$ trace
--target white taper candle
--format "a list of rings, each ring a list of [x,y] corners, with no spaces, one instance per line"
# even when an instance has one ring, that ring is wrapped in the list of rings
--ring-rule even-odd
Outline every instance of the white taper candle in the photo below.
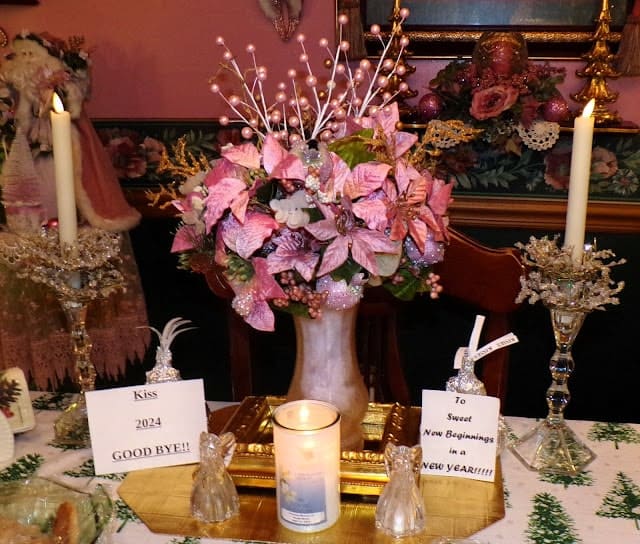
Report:
[[[592,115],[595,103],[592,98],[586,105],[581,116],[575,118],[571,159],[571,165],[564,242],[564,247],[571,247],[573,262],[581,262],[584,248],[587,208],[591,167],[591,160],[594,126],[594,119]]]
[[[53,101],[53,110],[50,115],[52,127],[53,154],[55,169],[55,175],[59,238],[62,245],[66,244],[71,245],[75,244],[77,240],[77,216],[74,183],[74,174],[72,152],[71,127],[70,114],[64,110],[63,105],[58,95],[54,92]]]

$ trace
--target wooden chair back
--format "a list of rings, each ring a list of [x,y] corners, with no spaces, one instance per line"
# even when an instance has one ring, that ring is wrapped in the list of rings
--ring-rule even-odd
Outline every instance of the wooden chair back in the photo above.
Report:
[[[451,239],[445,253],[445,260],[436,266],[436,272],[442,276],[443,296],[462,301],[486,317],[482,338],[483,344],[510,332],[509,315],[517,309],[515,300],[520,288],[519,279],[523,271],[518,251],[514,248],[491,249],[456,231],[451,230]],[[357,328],[357,349],[360,366],[373,401],[411,404],[411,394],[404,374],[398,342],[398,312],[402,311],[402,302],[396,300],[383,288],[365,289],[365,295],[360,305]],[[227,317],[228,324],[230,368],[233,400],[239,400],[255,393],[250,329],[228,304]],[[484,358],[479,373],[486,386],[488,394],[498,397],[504,402],[507,389],[509,349],[500,349]],[[210,288],[219,296],[230,298],[232,293],[215,272],[203,270]]]

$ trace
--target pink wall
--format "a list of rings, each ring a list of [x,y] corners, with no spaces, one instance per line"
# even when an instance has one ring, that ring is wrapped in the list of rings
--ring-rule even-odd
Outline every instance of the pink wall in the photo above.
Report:
[[[42,0],[38,6],[0,6],[0,24],[11,37],[24,28],[38,32],[47,31],[57,36],[84,35],[89,46],[94,48],[93,95],[89,105],[89,113],[93,118],[182,119],[208,119],[226,113],[224,106],[208,89],[207,80],[216,72],[221,51],[215,44],[216,35],[223,35],[239,57],[244,57],[244,45],[250,42],[256,45],[260,62],[270,67],[270,81],[275,82],[284,77],[288,67],[296,67],[299,48],[295,40],[284,45],[258,7],[258,0],[191,0],[184,2],[165,0],[112,0],[97,2],[82,0]],[[307,35],[310,54],[318,63],[323,59],[315,45],[320,37],[332,37],[334,32],[334,0],[306,0],[300,30]],[[620,92],[620,98],[610,109],[618,111],[625,120],[640,123],[640,108],[636,107],[640,94],[640,79],[624,78],[609,83],[611,88]],[[429,80],[444,63],[440,61],[415,60],[417,71],[408,82],[422,94]],[[575,77],[574,71],[584,65],[580,60],[566,64],[568,76],[562,90],[567,97],[581,88],[583,82]]]
[[[257,0],[190,0],[182,2],[167,0],[111,0],[91,2],[84,0],[42,0],[38,6],[0,6],[0,24],[11,38],[23,29],[39,32],[46,31],[63,38],[73,35],[85,35],[88,45],[95,48],[93,55],[93,93],[88,112],[94,118],[211,118],[223,113],[222,104],[208,89],[208,79],[217,69],[222,49],[215,45],[215,37],[222,34],[235,52],[244,57],[244,44],[251,42],[257,46],[260,62],[272,68],[273,78],[286,76],[286,69],[296,64],[299,47],[295,40],[284,45],[270,23],[261,12]],[[308,0],[299,30],[307,35],[313,51],[320,36],[332,37],[334,33],[334,2],[330,0]]]

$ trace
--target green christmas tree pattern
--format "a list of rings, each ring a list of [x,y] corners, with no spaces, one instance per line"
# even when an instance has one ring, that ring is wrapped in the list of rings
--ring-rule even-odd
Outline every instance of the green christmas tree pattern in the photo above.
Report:
[[[577,486],[593,486],[594,481],[590,471],[584,471],[574,476],[548,473],[540,474],[539,479],[544,482],[555,484],[563,485],[566,490],[570,485]]]
[[[70,405],[74,398],[74,394],[70,393],[65,393],[55,392],[53,393],[45,393],[32,401],[32,405],[35,410],[56,410],[61,411],[65,409]]]
[[[118,520],[122,522],[116,532],[120,532],[129,521],[139,523],[142,521],[135,513],[124,501],[120,499],[116,499],[114,503],[115,505],[115,515]]]
[[[582,542],[575,531],[574,522],[564,509],[561,504],[555,496],[549,493],[538,493],[533,498],[533,509],[529,516],[528,528],[525,533],[530,543],[537,544],[573,544]]]
[[[593,425],[588,434],[588,439],[595,441],[613,441],[616,449],[619,449],[619,443],[640,443],[640,433],[627,424],[623,423],[598,422]]]
[[[65,471],[64,474],[69,476],[78,478],[85,477],[89,477],[91,478],[96,477],[93,458],[90,458],[76,468]],[[110,474],[105,474],[98,476],[101,478],[117,481],[123,481],[126,475],[122,473],[114,473]]]
[[[15,481],[25,479],[35,474],[44,461],[44,458],[38,454],[28,454],[19,458],[11,465],[0,471],[0,481]]]
[[[55,439],[47,444],[50,446],[64,451],[78,450],[85,449],[85,446],[84,446],[77,444],[71,444],[61,443],[57,442]]]
[[[634,483],[631,478],[622,472],[618,472],[612,488],[605,496],[601,507],[596,511],[596,515],[604,517],[630,519],[634,521],[636,529],[640,530],[640,486]]]
[[[512,504],[510,502],[510,491],[507,485],[506,479],[503,474],[503,490],[504,502],[505,508],[512,508]]]

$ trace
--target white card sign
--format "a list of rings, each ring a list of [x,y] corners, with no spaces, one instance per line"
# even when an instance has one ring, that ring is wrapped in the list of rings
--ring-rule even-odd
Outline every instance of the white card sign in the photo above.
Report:
[[[454,476],[493,482],[495,476],[496,452],[500,401],[494,397],[433,390],[422,390],[422,414],[420,430],[421,444],[423,451],[422,474]]]
[[[86,392],[89,426],[96,474],[116,473],[155,467],[195,463],[199,461],[199,440],[201,432],[207,431],[207,424],[203,380],[197,379]]]

